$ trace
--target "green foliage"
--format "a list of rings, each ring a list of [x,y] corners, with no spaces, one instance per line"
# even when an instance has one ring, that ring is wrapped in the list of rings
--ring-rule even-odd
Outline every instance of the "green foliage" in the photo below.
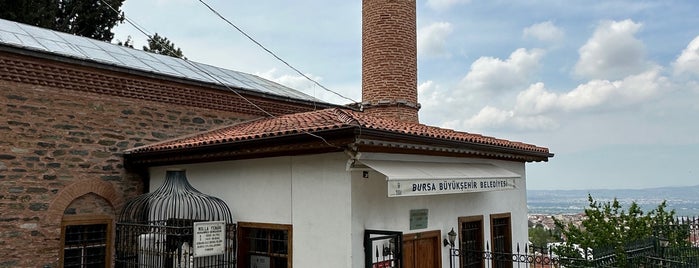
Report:
[[[684,245],[689,234],[681,228],[673,228],[672,224],[676,222],[675,211],[666,211],[667,203],[664,201],[655,209],[645,214],[637,203],[632,202],[628,210],[624,210],[616,198],[611,202],[601,203],[594,200],[592,196],[588,195],[589,207],[585,211],[585,217],[580,228],[570,223],[565,223],[554,219],[556,226],[561,229],[569,247],[573,245],[578,245],[582,248],[601,249],[612,249],[616,254],[617,264],[624,267],[626,258],[625,247],[629,243],[660,236],[667,238],[670,245]],[[580,258],[580,254],[570,248],[560,248],[557,253],[562,256],[576,258]]]
[[[122,3],[126,0],[34,0],[30,1],[22,0],[0,0],[0,18],[6,19],[50,29],[92,38],[105,41],[111,41],[113,37],[111,30],[117,23],[121,23],[124,19],[123,14],[120,10]],[[116,11],[112,10],[113,7]]]
[[[133,46],[133,41],[131,36],[129,35],[126,40],[127,41],[122,42],[122,41],[117,39],[117,45],[123,46],[131,48],[135,48]]]
[[[0,0],[0,18],[33,25],[44,28],[55,29],[56,17],[58,10],[58,0],[34,0],[30,1],[24,0]]]
[[[186,59],[183,54],[180,48],[176,48],[174,44],[169,40],[165,37],[159,36],[156,32],[148,41],[148,46],[143,46],[143,50],[146,51],[174,57]]]
[[[537,224],[537,225],[529,228],[528,232],[529,240],[534,246],[539,247],[546,247],[549,243],[558,242],[562,241],[561,237],[561,233],[559,229],[553,230],[546,230],[543,225]]]

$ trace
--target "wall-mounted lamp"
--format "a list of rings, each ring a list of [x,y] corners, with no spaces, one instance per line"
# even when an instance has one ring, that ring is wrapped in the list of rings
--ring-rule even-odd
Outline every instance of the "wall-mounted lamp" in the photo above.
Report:
[[[447,233],[448,239],[446,237],[443,242],[444,246],[444,247],[451,246],[452,248],[455,246],[455,242],[457,234],[454,230],[454,228],[452,228],[450,232]]]

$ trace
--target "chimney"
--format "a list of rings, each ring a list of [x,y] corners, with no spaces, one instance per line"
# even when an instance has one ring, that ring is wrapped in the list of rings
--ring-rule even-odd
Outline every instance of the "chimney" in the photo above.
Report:
[[[416,0],[362,0],[362,104],[365,112],[371,115],[402,121],[418,123],[418,112],[420,105],[417,100],[417,53],[416,30]]]

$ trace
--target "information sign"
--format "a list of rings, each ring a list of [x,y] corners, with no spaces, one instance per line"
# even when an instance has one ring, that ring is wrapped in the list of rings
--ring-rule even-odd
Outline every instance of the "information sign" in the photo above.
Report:
[[[428,209],[413,209],[411,210],[410,211],[410,230],[423,229],[427,228],[428,224]]]
[[[220,255],[225,253],[226,229],[224,221],[212,221],[210,222],[195,222],[193,232],[194,236],[193,241],[194,253],[194,257]]]

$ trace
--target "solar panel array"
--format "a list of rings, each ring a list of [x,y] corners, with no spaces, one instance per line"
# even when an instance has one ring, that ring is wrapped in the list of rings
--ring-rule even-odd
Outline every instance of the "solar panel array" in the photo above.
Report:
[[[313,97],[298,91],[271,81],[249,74],[177,58],[135,49],[106,42],[55,31],[6,20],[0,19],[0,45],[11,46],[42,52],[46,52],[77,59],[94,61],[99,63],[181,78],[216,84],[224,84],[229,87],[242,89],[307,101],[321,101]]]

